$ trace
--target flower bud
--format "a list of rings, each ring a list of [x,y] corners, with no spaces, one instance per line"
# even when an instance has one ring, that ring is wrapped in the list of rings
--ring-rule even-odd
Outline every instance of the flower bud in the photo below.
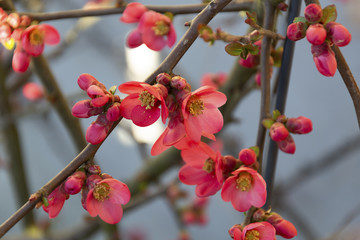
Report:
[[[270,128],[269,133],[270,131],[270,136],[275,142],[279,142],[285,140],[289,135],[289,133],[284,124],[283,124],[279,122],[275,122]]]
[[[92,101],[88,99],[86,100],[82,100],[76,103],[72,108],[72,115],[78,118],[88,118],[92,116],[98,115],[98,114],[102,113],[103,109],[101,108],[94,107],[90,104],[91,102]]]
[[[174,76],[171,80],[170,84],[172,88],[178,89],[179,90],[183,90],[187,85],[187,83],[186,79],[183,78],[179,76]]]
[[[312,121],[308,118],[301,116],[300,116],[296,118],[289,118],[286,123],[286,126],[290,132],[300,134],[304,134],[308,133],[312,131]]]
[[[322,11],[321,7],[317,4],[310,4],[306,6],[304,10],[304,15],[307,21],[312,23],[319,22],[321,19],[323,14]]]
[[[12,38],[16,41],[20,41],[22,36],[22,34],[24,30],[23,28],[16,28],[18,29],[14,29],[11,34],[11,38]]]
[[[102,89],[106,89],[106,87],[96,79],[92,76],[89,74],[85,74],[87,73],[80,75],[77,81],[79,86],[82,90],[87,91],[88,88],[92,85],[96,85]]]
[[[297,22],[289,25],[287,29],[287,36],[290,40],[295,41],[299,40],[305,37],[306,33],[307,27],[306,23],[302,22]]]
[[[323,43],[322,45],[312,45],[311,47],[311,51],[313,55],[313,59],[318,70],[322,75],[327,76],[334,76],[336,72],[337,66],[337,64],[334,52],[331,49],[327,43]]]
[[[254,150],[248,148],[246,149],[242,149],[239,153],[239,157],[240,161],[244,163],[246,165],[251,165],[255,163],[257,156],[256,158],[256,154]]]
[[[235,169],[237,165],[238,161],[238,159],[237,159],[231,155],[226,155],[222,157],[222,166],[221,168],[223,172],[223,175],[226,177],[230,176],[231,174]]]
[[[87,170],[90,174],[101,174],[101,169],[99,165],[90,165]]]
[[[64,191],[69,194],[73,195],[79,193],[81,190],[84,184],[86,177],[86,175],[84,171],[76,171],[75,173],[68,177],[64,184]]]
[[[27,68],[28,69],[30,62],[30,55],[27,53],[23,51],[17,51],[15,50],[12,61],[12,67],[15,72],[22,72],[20,73],[26,72]]]
[[[86,138],[87,142],[88,142],[95,145],[101,143],[106,137],[109,130],[111,126],[111,124],[107,119],[105,114],[100,114],[96,120],[92,123],[90,125],[87,129],[86,134]]]
[[[165,86],[169,84],[172,78],[169,74],[165,73],[161,73],[159,74],[158,74],[156,78],[156,82],[160,84],[165,85]]]
[[[129,3],[125,9],[122,16],[121,15],[120,21],[124,22],[125,23],[132,23],[139,22],[143,14],[148,10],[143,4],[135,2],[131,2],[133,3]]]
[[[261,87],[261,71],[258,71],[255,76],[255,81],[258,87]]]
[[[306,37],[309,42],[314,45],[319,45],[323,44],[327,36],[327,34],[326,30],[322,24],[311,24],[306,31]]]
[[[186,210],[182,212],[181,217],[182,222],[186,225],[188,225],[193,224],[196,220],[196,216],[194,212],[190,210]]]
[[[23,27],[28,27],[31,23],[31,19],[30,17],[26,15],[22,15],[20,19],[20,26]]]
[[[266,221],[273,225],[276,231],[276,234],[279,235],[284,238],[289,239],[293,238],[293,237],[297,236],[297,231],[294,225],[290,222],[282,218],[279,214],[275,213],[271,213],[271,214]]]
[[[241,66],[248,68],[252,68],[258,65],[259,65],[260,61],[259,55],[254,55],[248,54],[248,55],[246,59],[240,58],[238,62]]]
[[[133,31],[128,34],[126,41],[126,45],[130,48],[134,48],[138,47],[143,44],[142,35],[142,34],[138,29],[134,29]]]
[[[235,235],[241,235],[242,233],[243,226],[239,224],[236,224],[232,226],[228,231],[228,232],[230,236],[230,237],[234,239]]]
[[[345,27],[341,24],[334,22],[329,22],[326,26],[327,31],[328,35],[329,38],[332,43],[340,47],[341,47],[345,46],[349,44],[352,38],[351,34],[350,33],[347,29],[346,27]]]
[[[111,122],[116,121],[121,118],[120,109],[120,103],[115,103],[107,110],[106,115],[107,120],[109,120]]]
[[[7,22],[11,27],[15,29],[19,27],[21,19],[20,18],[19,14],[15,13],[10,13],[7,18]]]
[[[266,215],[265,211],[262,209],[260,208],[258,209],[254,212],[252,217],[254,221],[261,222],[259,221],[263,221]]]
[[[109,101],[110,99],[109,95],[107,95],[105,91],[99,87],[95,85],[88,86],[87,93],[90,98],[92,98],[91,103],[94,107],[102,107],[106,105]]]
[[[8,16],[9,15],[5,12],[7,11],[4,11],[1,7],[0,10],[0,22],[5,22]]]
[[[43,98],[44,94],[42,87],[37,84],[33,82],[31,82],[25,84],[22,90],[24,97],[28,99],[29,100],[34,101]]]
[[[157,84],[153,85],[157,90],[159,93],[163,98],[164,99],[166,99],[168,96],[168,91],[166,87],[164,85],[160,84]]]
[[[287,138],[285,140],[278,142],[277,143],[278,146],[280,150],[286,153],[293,154],[295,153],[296,147],[295,143],[291,135],[289,134]]]
[[[8,23],[2,23],[0,26],[0,40],[6,40],[10,38],[12,33],[12,30]]]
[[[102,180],[104,180],[97,174],[93,174],[89,176],[88,176],[86,180],[86,185],[88,189],[89,187],[89,190],[93,188],[94,188],[95,185]]]

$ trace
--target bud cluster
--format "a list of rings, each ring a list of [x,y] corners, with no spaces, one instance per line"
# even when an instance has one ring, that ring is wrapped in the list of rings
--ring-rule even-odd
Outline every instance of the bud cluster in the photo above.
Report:
[[[119,96],[114,95],[116,88],[113,88],[108,91],[105,86],[89,74],[81,74],[78,79],[78,84],[81,89],[87,92],[90,99],[82,100],[76,103],[72,108],[72,113],[75,117],[82,118],[87,118],[98,115],[97,119],[89,126],[86,132],[86,140],[90,143],[94,144],[98,144],[102,142],[106,137],[113,123],[114,122],[120,119],[120,101],[121,101]]]
[[[349,32],[342,24],[335,22],[337,15],[335,5],[330,5],[323,9],[317,4],[309,4],[304,11],[304,17],[295,18],[294,22],[288,26],[287,32],[287,36],[290,40],[297,41],[305,37],[311,45],[311,50],[315,64],[319,72],[325,76],[334,76],[337,68],[337,64],[334,53],[330,46],[334,45],[341,47],[348,45],[352,38]]]
[[[273,113],[273,117],[264,119],[263,122],[264,127],[268,128],[270,136],[273,141],[277,142],[279,149],[285,153],[294,154],[296,149],[295,143],[290,133],[297,134],[306,134],[312,131],[312,121],[308,118],[301,116],[294,118],[288,118],[284,115],[281,115],[279,111],[275,110]]]

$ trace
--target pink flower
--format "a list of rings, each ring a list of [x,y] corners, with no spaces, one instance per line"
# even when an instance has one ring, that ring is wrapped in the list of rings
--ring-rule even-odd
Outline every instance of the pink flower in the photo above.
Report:
[[[60,39],[60,36],[58,32],[55,28],[50,25],[46,24],[41,24],[39,25],[33,25],[25,29],[23,33],[21,38],[22,46],[25,51],[32,56],[38,56],[43,52],[44,46],[45,43],[50,45],[54,45],[59,43]]]
[[[222,72],[215,74],[207,73],[202,76],[201,81],[201,85],[203,86],[208,85],[217,88],[217,89],[223,86],[225,83],[227,79],[227,74]]]
[[[18,47],[14,52],[14,54],[12,60],[12,67],[15,72],[22,72],[20,73],[26,72],[27,68],[28,69],[30,62],[30,55],[26,52],[22,50],[18,50]]]
[[[334,22],[328,22],[330,23],[326,24],[326,28],[328,32],[328,38],[329,38],[331,42],[340,47],[341,47],[345,46],[349,44],[352,38],[351,34],[350,33],[342,24]]]
[[[327,34],[326,30],[322,24],[311,24],[306,31],[306,37],[309,42],[314,45],[319,45],[323,44],[327,36]]]
[[[291,135],[289,134],[286,139],[279,142],[277,142],[277,144],[280,150],[286,153],[293,154],[295,153],[296,147],[295,143]]]
[[[127,40],[128,47],[136,47],[140,45],[140,42],[144,43],[147,47],[155,51],[159,51],[163,49],[166,45],[172,47],[176,40],[176,33],[170,18],[162,14],[152,11],[147,11],[142,15],[137,28],[129,36],[132,38]]]
[[[226,179],[222,189],[221,196],[224,201],[231,201],[234,208],[240,212],[244,212],[248,210],[252,206],[260,208],[265,204],[267,195],[266,190],[266,184],[263,178],[258,172],[253,169],[246,167],[241,167],[234,171],[232,176]]]
[[[44,97],[44,91],[40,85],[36,83],[32,82],[25,84],[22,91],[25,98],[26,98],[29,100],[34,101],[40,99]]]
[[[240,161],[246,165],[251,165],[255,163],[257,158],[255,151],[251,149],[247,148],[248,149],[242,149],[239,153],[239,157]]]
[[[182,112],[184,119],[184,124],[187,136],[195,142],[200,142],[201,135],[206,135],[213,134],[218,132],[222,129],[223,125],[223,118],[221,113],[217,108],[221,106],[226,103],[226,95],[218,91],[214,88],[209,86],[203,86],[191,93],[183,100],[182,105]]]
[[[307,21],[310,22],[319,22],[321,19],[323,15],[322,10],[320,5],[316,4],[310,4],[306,6],[304,10],[304,15]]]
[[[168,115],[168,110],[165,104],[165,100],[164,100],[167,96],[167,89],[162,85],[158,84],[153,86],[146,83],[138,82],[128,82],[119,86],[119,91],[123,93],[129,94],[121,103],[120,108],[121,114],[124,118],[132,120],[136,125],[144,127],[153,124],[160,116],[160,111],[159,107],[161,104],[161,114],[162,120],[165,124],[166,119]]]
[[[223,181],[222,173],[222,169],[219,169],[221,158],[221,154],[213,151],[206,143],[200,142],[199,146],[187,149],[181,151],[181,155],[186,164],[179,170],[179,178],[182,183],[189,185],[197,185],[195,191],[196,195],[199,197],[207,197],[214,194],[221,189]]]
[[[290,132],[300,134],[304,134],[308,133],[312,131],[312,121],[308,118],[301,116],[300,116],[296,118],[289,118],[286,123],[286,126]]]
[[[69,198],[69,195],[65,193],[63,188],[63,184],[62,184],[59,186],[50,193],[47,198],[48,202],[48,206],[42,206],[44,211],[48,213],[50,219],[55,218],[60,212],[64,204],[65,200]]]
[[[282,141],[286,139],[288,137],[289,133],[284,124],[280,122],[274,122],[276,123],[272,124],[269,131],[271,139],[276,142]]]
[[[292,223],[287,220],[283,219],[279,214],[275,213],[271,213],[271,214],[267,219],[266,221],[270,223],[275,228],[276,232],[276,234],[282,236],[283,238],[290,239],[296,236],[297,236],[297,231],[295,227]]]
[[[321,45],[312,45],[311,47],[311,51],[313,55],[313,59],[318,70],[322,75],[327,76],[334,76],[336,72],[337,68],[337,64],[334,52],[332,50],[326,42]]]
[[[92,217],[99,216],[102,220],[110,224],[114,224],[118,223],[121,219],[123,214],[122,204],[127,204],[130,199],[130,192],[127,186],[122,182],[112,178],[104,179],[97,183],[95,185],[88,193],[86,201],[86,206],[87,210]]]
[[[275,234],[275,229],[272,225],[267,222],[255,222],[257,223],[252,223],[244,227],[243,231],[242,232],[242,240],[251,240],[255,239],[262,240],[274,240],[276,239]]]
[[[137,2],[130,2],[126,7],[120,20],[125,23],[132,23],[139,22],[144,13],[149,10],[142,4]]]

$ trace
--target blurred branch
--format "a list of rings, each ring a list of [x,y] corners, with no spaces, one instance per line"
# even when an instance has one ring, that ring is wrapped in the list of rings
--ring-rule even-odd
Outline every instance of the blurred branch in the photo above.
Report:
[[[117,14],[121,14],[125,10],[125,6],[119,7],[98,9],[84,10],[85,9],[63,11],[59,12],[47,13],[35,13],[19,12],[20,15],[27,15],[33,19],[33,20],[44,21],[63,19],[70,18],[75,18],[93,16],[99,16]],[[163,5],[159,6],[151,5],[144,5],[149,9],[161,13],[170,12],[174,14],[174,15],[181,14],[199,13],[201,11],[208,5],[206,4],[192,4],[190,5]],[[232,12],[244,10],[249,10],[252,8],[252,4],[256,1],[252,0],[238,0],[231,3],[228,7],[224,8],[223,12]]]

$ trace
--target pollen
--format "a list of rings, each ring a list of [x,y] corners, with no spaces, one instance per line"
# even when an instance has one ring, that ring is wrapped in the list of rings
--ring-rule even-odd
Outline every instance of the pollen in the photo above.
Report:
[[[253,180],[252,175],[246,172],[241,172],[236,180],[236,188],[242,191],[249,191],[252,185]]]
[[[260,240],[260,234],[258,230],[252,229],[254,230],[247,231],[245,236],[245,240]]]
[[[189,100],[187,104],[187,109],[190,113],[191,115],[195,116],[203,114],[204,106],[204,104],[202,100],[197,96],[196,95],[192,95]]]
[[[143,91],[139,94],[139,99],[141,103],[142,108],[143,107],[145,106],[146,109],[152,109],[150,108],[154,107],[155,103],[155,97],[151,94],[145,90]]]
[[[30,33],[29,38],[31,45],[38,45],[43,44],[44,40],[44,32],[38,29],[35,29]]]
[[[167,35],[170,30],[169,24],[163,21],[157,21],[155,24],[154,28],[153,26],[152,28],[155,34],[155,35],[160,36],[162,36]]]
[[[215,168],[215,162],[210,158],[208,158],[205,162],[203,168],[203,170],[209,173],[213,172]]]
[[[96,184],[94,188],[93,195],[95,199],[102,202],[103,201],[106,199],[108,199],[110,194],[110,186],[108,184],[104,183],[102,184]]]

